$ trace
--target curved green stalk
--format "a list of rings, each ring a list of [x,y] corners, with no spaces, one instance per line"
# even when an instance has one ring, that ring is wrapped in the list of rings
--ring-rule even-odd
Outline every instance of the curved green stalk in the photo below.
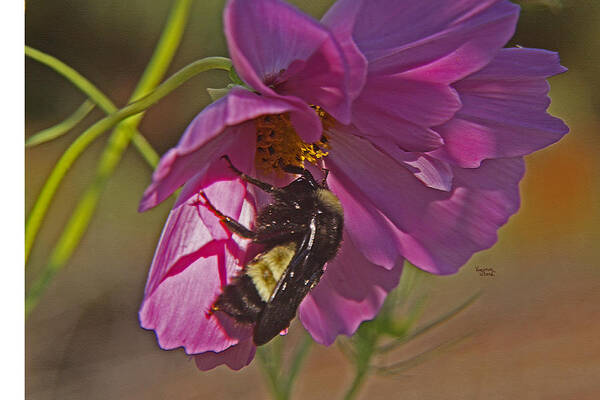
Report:
[[[49,128],[47,128],[31,136],[25,143],[25,147],[32,147],[55,139],[65,134],[75,126],[89,114],[94,109],[95,103],[88,99],[81,104],[71,115],[61,122]]]
[[[144,136],[140,134],[139,135],[136,129],[131,140],[134,146],[149,166],[154,170],[157,166],[161,157],[158,154]]]
[[[25,265],[27,265],[27,260],[48,207],[63,177],[74,162],[93,141],[97,137],[81,137],[71,144],[59,160],[39,195],[27,219],[25,229]],[[97,105],[108,114],[113,114],[118,110],[112,101],[93,84],[71,67],[54,57],[31,47],[25,45],[25,55],[53,69],[72,83],[85,94]],[[158,162],[159,157],[152,147],[140,133],[136,131],[133,140],[134,144],[148,163],[154,168]]]
[[[85,94],[104,111],[108,114],[115,113],[118,109],[110,99],[88,80],[71,67],[52,56],[25,45],[25,54],[29,57],[53,69],[72,83]],[[132,140],[133,144],[150,166],[155,169],[159,159],[158,155],[141,133],[136,130]]]
[[[481,296],[481,292],[477,292],[462,303],[453,309],[430,322],[418,328],[411,332],[407,332],[394,341],[378,348],[378,352],[382,353],[386,353],[393,350],[406,343],[418,337],[439,326],[453,318],[471,305]],[[415,321],[414,319],[411,324]]]
[[[459,343],[473,336],[475,332],[471,332],[463,336],[449,340],[438,345],[423,351],[408,359],[396,362],[390,365],[379,367],[373,367],[379,375],[392,375],[401,373],[416,366],[421,364],[435,356],[441,354],[445,351],[453,347]]]
[[[69,259],[86,229],[97,204],[99,196],[119,160],[134,129],[129,122],[193,76],[201,72],[213,69],[228,70],[231,66],[231,60],[221,57],[209,57],[188,65],[168,79],[149,95],[98,121],[84,132],[67,150],[50,175],[34,207],[34,211],[44,208],[43,213],[48,206],[49,202],[56,190],[60,181],[77,157],[95,138],[122,121],[120,128],[125,130],[126,137],[113,135],[102,157],[94,180],[73,212],[65,229],[51,255],[50,260],[40,278],[34,282],[26,298],[26,315],[32,310],[44,289],[54,275]],[[32,212],[28,221],[39,217]],[[138,118],[134,123],[140,123]]]
[[[106,117],[90,127],[72,143],[59,160],[45,183],[29,216],[26,225],[25,245],[26,249],[26,258],[30,251],[41,222],[58,187],[64,176],[74,162],[87,147],[94,140],[101,134],[129,116],[141,113],[189,79],[199,73],[212,69],[230,70],[231,66],[231,60],[221,57],[209,57],[190,64],[174,74],[149,95],[125,107],[117,112]],[[118,161],[125,145],[122,139],[116,143],[111,137],[110,151],[106,150],[101,160],[98,174],[112,173],[112,169]],[[127,125],[122,127],[128,133],[127,140],[131,139],[131,135],[135,130],[135,126]],[[157,163],[157,157],[150,161]],[[140,123],[138,118],[133,124]],[[131,117],[125,123],[136,117]],[[114,160],[114,155],[119,158]]]
[[[292,389],[301,367],[308,354],[313,339],[308,335],[304,334],[300,342],[295,344],[296,348],[292,355],[287,367],[284,364],[284,358],[281,338],[277,338],[267,346],[258,347],[256,353],[259,364],[268,381],[272,396],[277,400],[289,400],[291,397]]]
[[[29,57],[53,69],[71,82],[86,95],[104,111],[108,114],[115,113],[118,109],[110,99],[88,80],[72,68],[66,64],[52,56],[25,45],[25,54]],[[137,149],[152,168],[156,167],[159,159],[158,155],[147,141],[144,136],[136,130],[132,140]]]
[[[54,167],[51,173],[45,182],[27,219],[25,227],[25,263],[26,263],[32,247],[44,217],[60,183],[67,172],[75,161],[83,152],[104,130],[94,130],[89,128],[70,145],[60,158]]]
[[[29,57],[53,69],[72,83],[92,100],[99,107],[108,114],[115,113],[118,109],[110,99],[88,80],[72,68],[56,58],[31,47],[25,45],[25,54]],[[156,152],[141,133],[136,130],[132,140],[136,148],[152,168],[156,167],[159,157]]]
[[[355,360],[356,366],[355,374],[350,387],[346,392],[344,396],[344,400],[349,400],[354,399],[357,395],[359,390],[362,386],[369,372],[371,360],[375,354],[377,343],[379,339],[379,335],[376,329],[372,329],[369,325],[361,326],[353,338],[359,342],[356,346],[356,356]]]
[[[286,379],[284,388],[288,398],[291,398],[292,389],[301,367],[307,356],[310,348],[312,344],[312,340],[311,336],[305,334],[301,342],[298,346],[292,358],[291,365],[289,369],[287,379]]]
[[[84,93],[103,110],[108,113],[114,113],[117,109],[107,96],[102,93],[97,87],[71,67],[54,57],[36,49],[26,46],[25,47],[25,55],[51,68],[71,82]]]
[[[108,179],[112,174],[143,116],[143,111],[197,73],[211,69],[221,69],[229,71],[231,67],[231,60],[220,57],[213,57],[198,61],[184,68],[162,84],[151,94],[147,95],[162,78],[176,51],[188,18],[191,0],[178,0],[174,5],[160,40],[149,64],[131,98],[133,100],[140,99],[98,122],[85,132],[90,136],[99,134],[127,117],[132,116],[121,123],[113,133],[99,163],[95,178],[77,205],[51,254],[49,262],[40,276],[32,285],[26,299],[26,316],[34,308],[47,285],[53,277],[68,261],[84,233],[95,210],[101,193]]]

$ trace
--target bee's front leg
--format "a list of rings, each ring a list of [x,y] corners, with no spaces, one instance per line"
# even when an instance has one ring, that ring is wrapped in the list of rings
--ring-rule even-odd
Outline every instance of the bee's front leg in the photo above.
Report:
[[[242,172],[235,167],[227,155],[220,157],[227,161],[231,170],[239,176],[243,180],[258,187],[259,188],[268,193],[274,193],[280,189],[267,183],[254,178],[247,175]]]
[[[224,224],[225,224],[230,231],[242,237],[250,239],[254,239],[256,237],[256,233],[245,227],[237,221],[225,215],[214,207],[214,206],[207,197],[203,191],[199,193],[200,197],[204,200],[204,203],[198,202],[204,205]]]

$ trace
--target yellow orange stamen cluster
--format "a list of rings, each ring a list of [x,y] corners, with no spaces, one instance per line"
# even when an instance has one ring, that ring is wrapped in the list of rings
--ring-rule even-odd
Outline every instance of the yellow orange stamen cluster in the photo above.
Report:
[[[255,121],[257,136],[257,149],[255,159],[256,167],[266,173],[275,171],[281,172],[281,165],[292,165],[304,167],[304,161],[315,164],[322,158],[328,155],[329,144],[325,131],[333,125],[335,120],[319,106],[312,106],[321,119],[323,127],[323,134],[320,140],[315,143],[308,144],[302,141],[291,124],[289,113],[260,116]]]

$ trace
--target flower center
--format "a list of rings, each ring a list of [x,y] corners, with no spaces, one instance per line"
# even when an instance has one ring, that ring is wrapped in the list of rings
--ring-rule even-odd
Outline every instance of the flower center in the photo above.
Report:
[[[329,144],[325,131],[334,124],[335,120],[319,106],[311,106],[319,116],[322,121],[323,133],[319,141],[309,144],[301,140],[290,121],[289,113],[265,115],[257,118],[255,122],[257,134],[255,164],[258,169],[265,173],[276,172],[281,173],[281,165],[293,165],[303,167],[305,160],[315,165],[319,159],[328,155]]]

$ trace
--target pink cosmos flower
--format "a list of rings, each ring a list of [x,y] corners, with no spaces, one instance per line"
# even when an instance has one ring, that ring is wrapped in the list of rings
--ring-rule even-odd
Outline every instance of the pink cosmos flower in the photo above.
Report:
[[[202,189],[220,211],[251,228],[257,208],[269,201],[266,196],[238,179],[219,158],[226,153],[241,171],[280,186],[287,180],[272,169],[280,162],[317,161],[329,170],[328,185],[341,201],[345,215],[344,241],[337,257],[329,263],[319,285],[302,301],[298,318],[318,343],[331,344],[339,334],[352,335],[362,321],[375,317],[388,292],[398,284],[404,258],[430,273],[454,274],[474,252],[490,247],[497,240],[497,231],[519,207],[518,183],[524,172],[523,156],[559,140],[568,130],[561,121],[547,114],[547,77],[563,72],[555,53],[534,49],[502,49],[514,32],[519,8],[505,0],[424,0],[420,2],[385,0],[338,0],[320,23],[277,0],[230,0],[224,12],[225,32],[235,69],[251,90],[239,87],[206,108],[192,122],[176,147],[164,155],[142,200],[140,210],[151,208],[183,186],[164,229],[152,264],[140,313],[141,326],[155,331],[162,349],[182,348],[194,356],[199,369],[209,369],[224,363],[236,370],[248,364],[254,356],[251,327],[240,325],[221,313],[209,313],[214,300],[245,263],[248,241],[231,234],[196,197]]]

